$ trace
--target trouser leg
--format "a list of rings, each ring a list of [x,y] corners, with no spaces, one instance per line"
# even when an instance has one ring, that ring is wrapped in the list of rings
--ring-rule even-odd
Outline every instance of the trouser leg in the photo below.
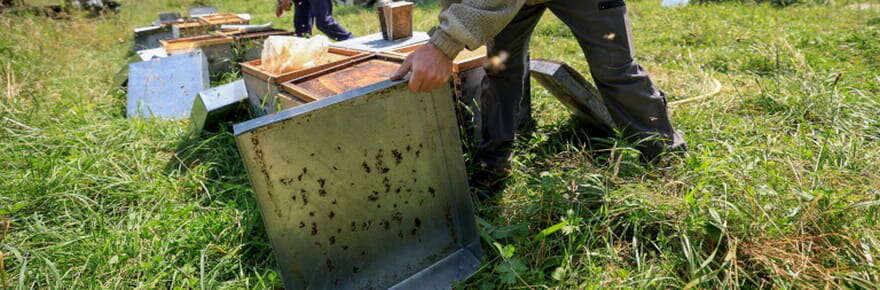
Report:
[[[508,58],[501,70],[490,68],[487,72],[486,87],[481,97],[482,131],[482,142],[478,147],[475,159],[489,167],[507,168],[517,127],[517,112],[528,85],[528,44],[533,30],[546,8],[540,5],[538,6],[524,6],[511,22],[488,45],[488,53],[490,57],[507,54]]]
[[[604,99],[611,116],[627,135],[640,138],[655,137],[659,139],[643,144],[640,148],[648,158],[652,158],[664,150],[683,149],[686,144],[679,134],[675,132],[668,114],[665,95],[655,87],[646,71],[634,61],[635,49],[632,42],[631,28],[623,0],[556,0],[547,4],[551,11],[570,27],[586,55],[593,78]]]
[[[312,18],[314,16],[317,28],[330,38],[337,41],[345,40],[351,38],[352,34],[335,21],[332,15],[332,5],[331,0],[307,0],[310,1]]]
[[[294,31],[296,36],[304,37],[310,35],[312,29],[313,23],[311,14],[310,10],[311,8],[309,0],[294,0],[294,16],[293,14]]]

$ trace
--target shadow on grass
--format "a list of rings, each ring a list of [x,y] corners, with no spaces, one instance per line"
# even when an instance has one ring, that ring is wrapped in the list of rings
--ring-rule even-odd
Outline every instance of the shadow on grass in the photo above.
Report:
[[[239,155],[231,129],[231,123],[223,123],[213,132],[204,131],[198,136],[191,135],[182,138],[177,147],[175,157],[163,168],[166,175],[182,176],[195,175],[197,179],[204,175],[204,180],[201,185],[208,194],[198,202],[207,207],[220,205],[235,208],[242,218],[240,226],[242,229],[240,257],[241,265],[244,269],[251,269],[257,274],[273,270],[276,264],[275,259],[262,219],[261,213],[251,188],[245,167]]]

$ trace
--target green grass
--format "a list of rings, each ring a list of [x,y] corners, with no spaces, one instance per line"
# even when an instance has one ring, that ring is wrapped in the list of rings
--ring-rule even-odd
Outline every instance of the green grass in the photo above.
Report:
[[[532,85],[539,128],[517,141],[514,175],[499,201],[477,205],[487,254],[480,272],[462,284],[462,288],[683,288],[875,288],[880,282],[880,51],[880,11],[845,9],[852,1],[782,7],[748,2],[707,3],[674,9],[660,8],[657,0],[628,2],[640,62],[674,101],[711,91],[714,78],[724,84],[721,92],[710,100],[671,108],[673,120],[691,145],[687,155],[667,158],[657,165],[641,164],[625,139],[592,140],[578,131],[566,109],[536,83]],[[281,286],[273,256],[245,173],[229,130],[194,140],[186,139],[186,122],[124,119],[125,95],[112,85],[112,76],[126,61],[131,28],[148,24],[159,11],[181,10],[196,3],[219,5],[223,10],[254,14],[254,24],[273,20],[279,28],[290,24],[272,16],[274,0],[161,1],[129,1],[119,15],[54,21],[29,16],[0,16],[0,189],[0,219],[9,218],[12,228],[0,241],[0,288],[273,288]],[[531,56],[563,60],[586,74],[589,68],[569,30],[549,13],[536,30]],[[338,7],[338,20],[359,35],[379,30],[373,12],[354,7]],[[416,10],[416,28],[425,31],[435,23],[436,5],[422,5]]]

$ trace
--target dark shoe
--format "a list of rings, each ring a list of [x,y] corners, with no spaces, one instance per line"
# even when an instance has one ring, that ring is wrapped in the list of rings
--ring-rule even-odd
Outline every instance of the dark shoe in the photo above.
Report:
[[[481,163],[481,167],[474,172],[470,177],[469,182],[470,186],[475,189],[475,192],[481,201],[494,198],[497,193],[503,190],[505,181],[510,176],[510,168],[505,166],[494,168]]]
[[[650,163],[658,160],[659,157],[666,154],[675,153],[683,153],[687,151],[687,144],[679,131],[675,130],[671,140],[650,140],[643,144],[638,148],[646,162]]]

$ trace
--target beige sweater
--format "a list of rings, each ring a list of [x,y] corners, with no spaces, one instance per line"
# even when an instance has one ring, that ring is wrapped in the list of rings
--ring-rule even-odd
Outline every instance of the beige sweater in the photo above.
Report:
[[[440,23],[432,32],[430,42],[451,58],[455,58],[464,47],[473,50],[485,44],[505,27],[515,16],[524,5],[532,5],[547,2],[551,0],[441,0],[443,9],[439,17]]]

